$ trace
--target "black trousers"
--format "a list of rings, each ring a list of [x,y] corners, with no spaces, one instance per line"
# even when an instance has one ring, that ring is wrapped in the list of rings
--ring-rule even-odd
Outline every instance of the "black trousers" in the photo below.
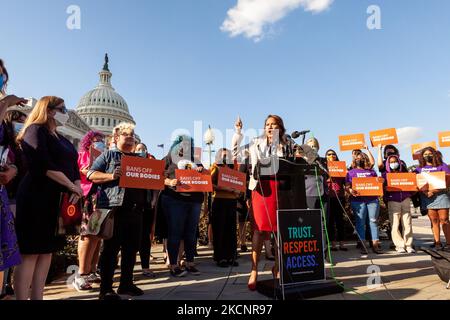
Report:
[[[211,216],[212,220],[213,238],[214,260],[218,262],[222,260],[232,261],[234,259],[237,248],[237,200],[231,199],[226,199],[214,198],[212,204],[212,212]]]
[[[344,241],[345,239],[344,218],[342,209],[339,203],[339,199],[344,205],[344,199],[342,198],[330,197],[328,202],[329,206],[329,221],[327,221],[328,233],[330,241]],[[336,236],[336,230],[337,232],[337,239]]]
[[[133,284],[133,272],[137,253],[139,249],[141,241],[142,226],[143,210],[135,208],[120,208],[115,209],[114,218],[114,230],[112,238],[104,241],[104,246],[100,258],[100,264],[101,280],[100,293],[105,293],[112,290],[114,273],[118,254],[121,250],[121,265],[120,288],[127,288]]]
[[[154,210],[150,209],[145,209],[143,214],[142,225],[142,235],[140,248],[139,253],[141,261],[141,265],[142,269],[149,269],[150,265],[151,246],[151,242],[150,238],[151,232],[153,226],[154,214]]]

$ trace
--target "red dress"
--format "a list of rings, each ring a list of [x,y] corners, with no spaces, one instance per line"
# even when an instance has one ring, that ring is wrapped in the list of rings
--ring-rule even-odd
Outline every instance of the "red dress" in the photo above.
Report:
[[[269,180],[260,180],[256,189],[252,191],[252,197],[253,215],[256,231],[277,232],[277,217],[276,219],[278,197],[277,192],[278,188],[277,187],[279,182],[271,179]]]

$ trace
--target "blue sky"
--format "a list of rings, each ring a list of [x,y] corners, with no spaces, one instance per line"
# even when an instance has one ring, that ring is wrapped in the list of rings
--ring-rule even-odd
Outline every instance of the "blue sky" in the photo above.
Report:
[[[74,109],[80,97],[97,85],[104,54],[109,53],[113,87],[126,99],[137,124],[137,132],[158,157],[163,153],[155,145],[162,143],[169,145],[172,132],[179,127],[194,131],[194,121],[202,119],[205,131],[208,124],[223,131],[232,127],[238,114],[243,118],[245,128],[261,128],[267,114],[274,113],[284,117],[288,131],[310,129],[321,143],[322,155],[328,147],[338,149],[338,136],[342,134],[362,133],[390,127],[415,129],[402,129],[402,143],[436,140],[439,131],[450,131],[450,2],[435,0],[424,1],[414,0],[334,0],[323,10],[311,12],[300,6],[272,24],[264,25],[265,32],[258,37],[248,38],[243,34],[233,37],[221,28],[230,9],[235,7],[239,0],[130,0],[126,1],[88,0],[15,0],[1,2],[3,27],[0,55],[6,62],[11,76],[8,92],[27,97],[40,97],[44,95],[57,95],[64,98],[68,107]],[[369,30],[366,25],[368,6],[373,4],[381,8],[382,30]],[[81,8],[81,30],[68,30],[66,8],[73,3]],[[412,163],[409,149],[400,150],[406,162]],[[450,149],[442,149],[449,163]],[[348,153],[340,153],[343,159],[348,159]]]

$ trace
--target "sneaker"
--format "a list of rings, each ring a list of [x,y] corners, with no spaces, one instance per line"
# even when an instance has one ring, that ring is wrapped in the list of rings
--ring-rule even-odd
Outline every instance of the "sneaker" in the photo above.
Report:
[[[187,266],[186,269],[186,271],[194,275],[199,275],[201,274],[199,270],[193,266]]]
[[[143,276],[149,278],[156,278],[156,275],[150,270],[143,270],[142,273]]]
[[[406,253],[406,250],[403,248],[398,248],[396,249],[397,253]]]
[[[407,253],[411,253],[410,254],[417,252],[412,248],[408,248],[406,249]]]
[[[131,296],[142,296],[144,293],[144,291],[136,286],[137,285],[133,285],[123,288],[119,287],[117,291],[118,294],[128,295]]]
[[[86,276],[77,275],[73,281],[72,284],[75,289],[79,292],[87,291],[92,290],[92,287],[88,281]]]
[[[188,272],[187,271],[182,269],[178,267],[176,267],[176,268],[172,270],[172,268],[170,271],[171,275],[175,277],[184,277],[186,276]]]
[[[99,273],[97,272],[94,272],[90,273],[87,277],[87,281],[90,283],[99,283],[101,282],[101,278]]]
[[[122,300],[120,296],[116,293],[113,291],[108,291],[110,292],[100,293],[99,298],[99,300]]]

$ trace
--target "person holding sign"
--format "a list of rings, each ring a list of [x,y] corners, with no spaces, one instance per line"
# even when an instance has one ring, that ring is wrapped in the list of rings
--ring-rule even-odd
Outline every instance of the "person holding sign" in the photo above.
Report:
[[[346,188],[350,195],[351,206],[356,220],[356,230],[361,241],[365,241],[367,215],[369,218],[370,230],[374,253],[381,254],[382,252],[379,241],[377,220],[379,216],[379,200],[377,196],[360,196],[357,190],[352,189],[352,182],[353,178],[358,178],[377,177],[376,172],[371,168],[371,164],[368,157],[363,153],[358,153],[352,163],[352,169],[347,173],[346,182]],[[367,254],[366,246],[361,246],[361,254]]]
[[[258,271],[258,263],[262,248],[263,241],[270,238],[270,233],[277,233],[277,208],[278,204],[277,197],[278,181],[274,178],[276,173],[273,169],[279,157],[287,158],[292,156],[294,150],[292,141],[288,139],[282,118],[276,115],[269,115],[266,119],[264,125],[265,130],[262,136],[254,139],[250,146],[250,160],[252,167],[252,174],[250,178],[249,189],[252,190],[252,200],[254,223],[254,228],[252,248],[252,268],[248,284],[248,288],[252,291],[256,290]],[[278,275],[278,260],[276,257],[273,272],[274,277]],[[278,255],[277,247],[274,252]]]
[[[421,192],[421,198],[422,206],[428,210],[428,215],[432,224],[434,240],[436,249],[440,249],[442,245],[440,239],[440,225],[442,225],[442,229],[448,246],[450,243],[450,234],[449,215],[450,201],[446,189],[441,189],[439,190],[425,190]],[[426,147],[421,151],[419,161],[419,167],[415,168],[417,173],[445,172],[447,175],[450,174],[450,169],[442,161],[442,159],[434,148],[430,147]]]
[[[237,166],[233,163],[231,151],[223,148],[218,151],[216,158],[216,162],[212,165],[211,170],[212,181],[214,186],[214,191],[212,195],[212,208],[211,221],[214,237],[213,236],[214,259],[219,267],[223,267],[234,266],[238,266],[238,262],[234,260],[237,248],[237,239],[236,235],[237,231],[236,220],[237,200],[241,192],[219,186],[219,169],[226,167],[235,170]]]
[[[99,300],[120,300],[120,294],[139,296],[145,293],[133,283],[133,272],[137,253],[140,247],[143,215],[146,204],[146,189],[123,188],[119,186],[119,180],[122,175],[121,161],[124,156],[137,157],[133,152],[135,148],[135,141],[134,125],[129,123],[121,123],[113,130],[113,138],[116,148],[103,153],[95,160],[87,174],[88,179],[99,186],[97,201],[97,209],[109,210],[114,216],[114,228],[112,238],[105,240],[100,259],[101,282]],[[121,251],[121,272],[120,283],[117,294],[113,291],[113,278],[119,251]]]
[[[77,291],[83,291],[92,289],[91,283],[100,281],[100,277],[97,271],[97,266],[100,252],[101,240],[98,236],[83,234],[92,213],[88,210],[83,210],[83,214],[81,228],[81,232],[78,243],[78,251],[79,269],[72,283]],[[80,149],[78,153],[78,166],[80,171],[81,181],[81,187],[85,198],[85,202],[92,204],[95,200],[96,194],[96,190],[91,181],[87,180],[86,175],[91,167],[91,148],[94,148],[100,152],[104,152],[105,146],[104,139],[105,137],[103,133],[96,131],[89,131],[82,139],[80,143]],[[85,204],[85,208],[92,207]]]
[[[386,172],[387,166],[385,165],[387,162],[387,158],[390,156],[395,156],[400,157],[400,154],[398,149],[393,145],[387,145],[385,146],[383,151],[382,152],[383,147],[380,143],[378,146],[378,168],[380,172],[381,173],[382,173]],[[407,172],[407,167],[406,163],[402,160],[400,159],[401,163],[401,167]]]
[[[336,244],[336,240],[339,241],[339,250],[344,251],[348,250],[344,245],[345,231],[344,226],[345,226],[342,206],[344,206],[345,200],[345,177],[328,177],[327,181],[328,201],[328,210],[327,210],[329,218],[327,222],[327,229],[332,251],[337,251],[338,249]],[[328,162],[340,161],[335,151],[331,149],[326,151],[326,158]],[[336,230],[337,232],[337,238],[336,235]]]
[[[194,142],[192,138],[188,136],[178,136],[173,143],[167,156],[163,159],[165,162],[165,188],[161,195],[161,202],[166,219],[168,228],[168,238],[167,243],[169,258],[171,275],[175,277],[184,277],[188,273],[199,276],[200,272],[194,265],[194,259],[197,239],[196,234],[200,216],[201,206],[204,200],[204,192],[177,192],[181,185],[180,181],[176,180],[176,170],[196,170],[199,172],[203,172],[203,165],[194,163]],[[183,239],[186,258],[186,268],[182,269],[178,262],[180,244]]]
[[[391,234],[397,253],[414,253],[415,251],[412,246],[413,242],[412,215],[411,217],[411,200],[412,192],[404,191],[389,191],[386,187],[385,200],[387,203],[391,227]],[[398,156],[394,154],[390,154],[387,158],[386,162],[384,166],[386,171],[382,175],[385,180],[387,180],[387,175],[394,173],[407,173],[408,171]],[[400,231],[400,225],[402,226],[403,234]]]

